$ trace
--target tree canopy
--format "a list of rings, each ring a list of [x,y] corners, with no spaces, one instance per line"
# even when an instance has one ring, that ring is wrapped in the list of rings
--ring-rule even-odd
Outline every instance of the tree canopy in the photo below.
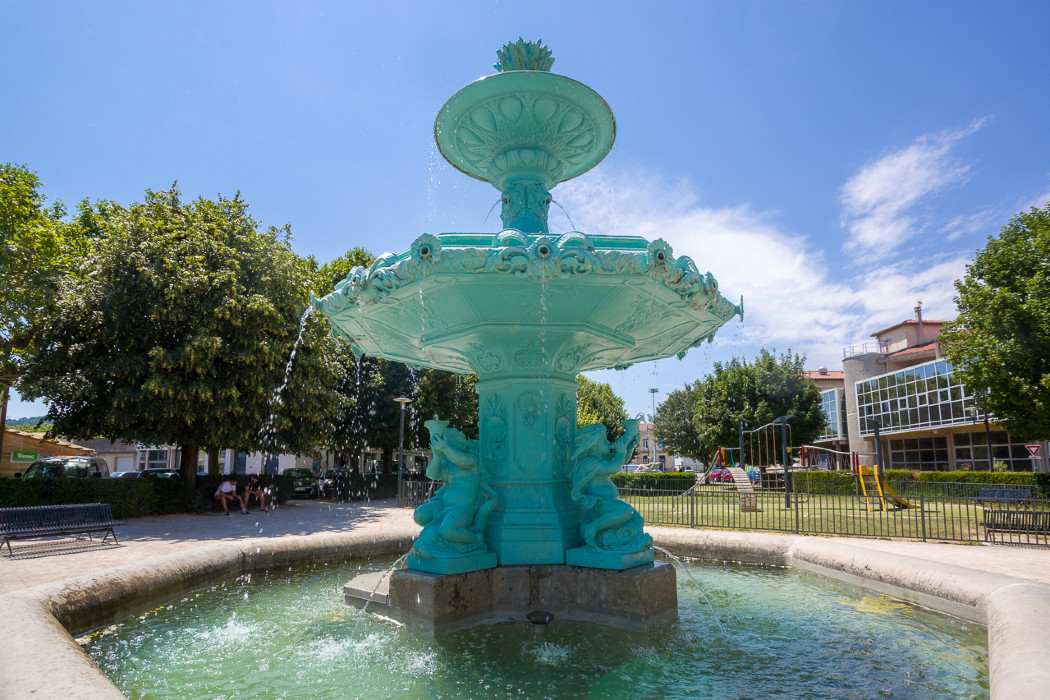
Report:
[[[40,334],[38,356],[23,377],[19,388],[26,398],[47,398],[53,433],[73,437],[103,437],[182,446],[182,475],[191,481],[196,472],[198,446],[309,452],[328,425],[324,412],[334,401],[330,342],[322,324],[305,324],[303,341],[266,446],[260,432],[270,415],[274,391],[284,380],[284,371],[308,303],[311,269],[290,250],[288,228],[261,231],[241,198],[182,202],[175,186],[164,192],[147,191],[144,202],[125,207],[106,201],[82,210],[81,222],[93,236],[77,268],[77,282],[62,282],[52,315]]]
[[[4,280],[0,305],[0,395],[19,378],[32,355],[41,326],[57,299],[60,281],[73,270],[73,262],[82,253],[83,239],[81,228],[62,221],[66,211],[59,202],[47,207],[38,177],[25,167],[8,163],[0,166],[0,279]]]
[[[713,373],[681,390],[673,392],[659,405],[654,422],[654,431],[669,452],[681,454],[708,462],[719,446],[735,447],[739,442],[738,419],[742,418],[749,428],[759,427],[779,417],[790,414],[791,442],[796,445],[812,442],[818,435],[824,423],[819,391],[815,383],[804,375],[805,357],[789,352],[777,356],[776,351],[761,349],[758,357],[753,362],[735,358],[727,363],[715,362]]]
[[[964,278],[956,282],[958,317],[942,329],[939,340],[955,373],[967,387],[977,393],[984,409],[995,415],[995,421],[1012,434],[1026,440],[1050,440],[1050,203],[1043,208],[1033,208],[1015,217],[977,253]]]
[[[605,426],[608,441],[613,442],[623,434],[624,430],[622,423],[628,418],[622,398],[616,395],[608,384],[590,380],[582,375],[577,375],[577,427],[601,423]]]

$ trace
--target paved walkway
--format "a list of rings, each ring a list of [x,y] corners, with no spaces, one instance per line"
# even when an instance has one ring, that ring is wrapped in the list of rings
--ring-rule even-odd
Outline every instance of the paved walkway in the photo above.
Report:
[[[97,571],[162,555],[189,550],[217,541],[257,537],[277,537],[325,532],[379,532],[389,528],[413,527],[411,509],[396,509],[391,500],[366,503],[334,504],[318,501],[291,501],[284,506],[269,513],[253,511],[248,515],[236,514],[175,515],[130,519],[125,526],[118,528],[119,547],[26,559],[0,558],[0,594]],[[999,546],[968,545],[847,538],[834,538],[839,541],[860,547],[965,567],[1050,584],[1050,549],[1027,549]],[[16,542],[14,550],[31,545],[31,541]],[[659,528],[650,526],[649,530],[659,540]],[[785,533],[784,538],[798,538]]]

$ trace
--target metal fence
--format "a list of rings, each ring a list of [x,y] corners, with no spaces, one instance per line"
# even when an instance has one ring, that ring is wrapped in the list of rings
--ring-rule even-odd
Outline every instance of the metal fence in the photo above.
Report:
[[[648,524],[711,528],[778,531],[802,534],[900,538],[960,542],[986,542],[1024,546],[1050,547],[1050,499],[979,499],[980,485],[941,483],[922,484],[917,489],[902,483],[892,485],[901,497],[794,493],[787,497],[783,490],[758,489],[754,495],[744,495],[731,486],[718,485],[698,486],[686,492],[643,489],[622,489],[621,498],[632,505]]]
[[[443,483],[439,481],[425,481],[403,480],[400,484],[397,500],[398,507],[408,507],[415,508],[429,500],[434,493]]]

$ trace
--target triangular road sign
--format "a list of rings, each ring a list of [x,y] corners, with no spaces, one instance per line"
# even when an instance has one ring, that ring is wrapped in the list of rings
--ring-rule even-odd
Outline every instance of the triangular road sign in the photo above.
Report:
[[[1040,452],[1041,446],[1040,444],[1026,444],[1025,446],[1028,451],[1032,457],[1038,457]]]

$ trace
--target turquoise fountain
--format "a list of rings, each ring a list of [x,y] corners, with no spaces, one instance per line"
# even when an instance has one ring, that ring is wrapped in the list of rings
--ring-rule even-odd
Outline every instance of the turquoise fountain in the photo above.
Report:
[[[419,236],[405,252],[383,254],[369,268],[357,267],[326,298],[313,300],[314,308],[330,321],[335,335],[350,342],[355,352],[422,367],[477,374],[479,440],[470,440],[445,421],[427,421],[434,456],[426,472],[443,486],[413,514],[423,529],[408,558],[406,571],[391,577],[388,605],[399,607],[398,598],[428,596],[452,579],[463,589],[537,587],[537,578],[562,581],[552,588],[611,590],[608,575],[624,580],[670,577],[673,598],[673,567],[654,565],[654,550],[637,511],[619,499],[610,478],[631,455],[638,441],[638,421],[625,421],[623,437],[610,444],[601,426],[576,427],[576,374],[676,356],[713,338],[717,329],[743,310],[720,295],[716,280],[663,242],[634,236],[591,236],[574,231],[552,236],[547,225],[553,187],[588,171],[607,155],[615,138],[615,122],[608,104],[585,84],[550,72],[554,58],[542,43],[518,41],[498,51],[497,73],[473,82],[451,97],[437,115],[433,134],[443,156],[464,174],[493,184],[501,193],[503,229],[496,233],[448,233]],[[482,591],[480,607],[506,609],[501,605]],[[355,590],[365,599],[376,599],[363,581]],[[441,614],[425,605],[415,613],[431,619]],[[411,594],[397,590],[417,573]],[[606,609],[608,600],[592,600],[594,611]],[[486,616],[460,609],[461,618]],[[511,582],[512,568],[527,578]],[[642,618],[666,617],[665,609]]]

